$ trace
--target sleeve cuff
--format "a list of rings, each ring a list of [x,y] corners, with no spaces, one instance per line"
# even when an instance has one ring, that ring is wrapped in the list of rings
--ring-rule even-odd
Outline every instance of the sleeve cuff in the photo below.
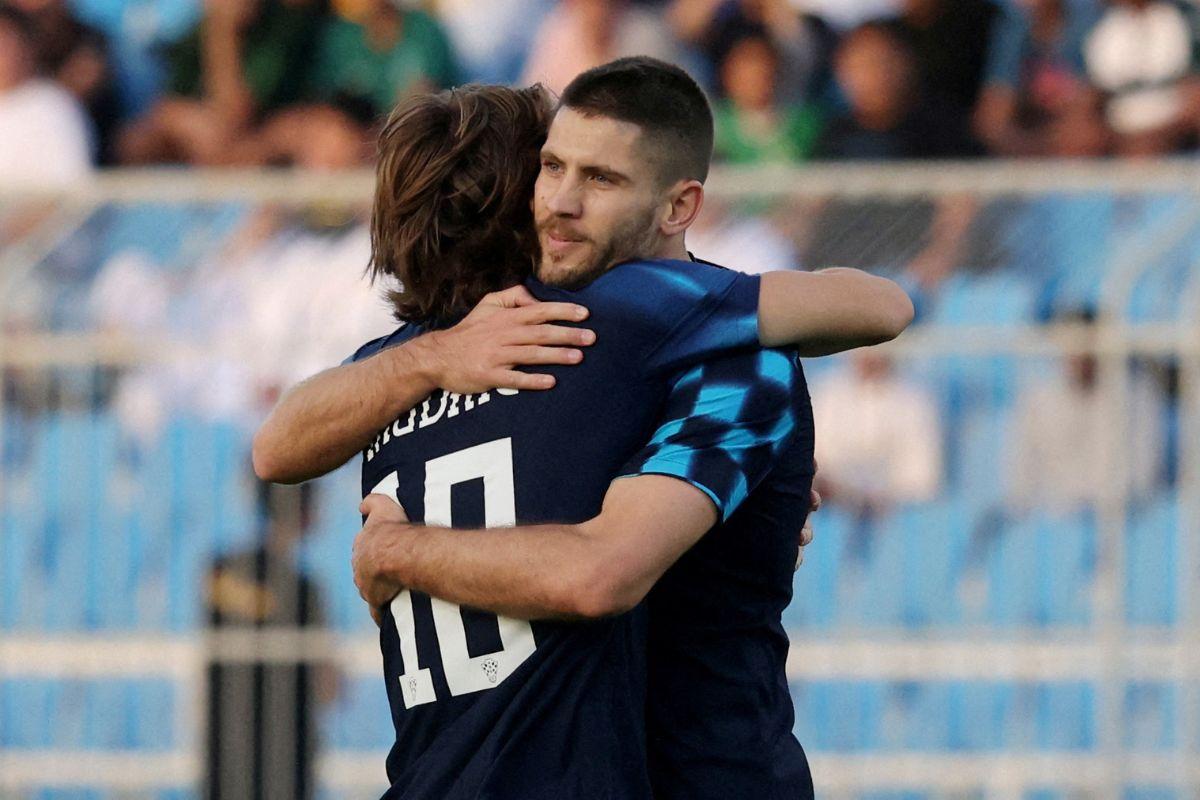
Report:
[[[663,459],[653,459],[636,470],[628,470],[617,476],[618,479],[654,474],[677,478],[691,485],[707,495],[716,508],[720,522],[724,522],[727,518],[726,505],[714,491],[693,477],[688,475],[686,466],[678,463]]]

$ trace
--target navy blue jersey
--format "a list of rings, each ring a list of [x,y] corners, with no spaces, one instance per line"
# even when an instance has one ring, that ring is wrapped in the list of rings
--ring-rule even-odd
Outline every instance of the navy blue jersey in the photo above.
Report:
[[[362,492],[392,492],[415,522],[466,527],[584,521],[598,514],[609,483],[652,437],[675,377],[698,361],[757,344],[757,279],[714,267],[686,262],[657,261],[622,264],[575,294],[530,283],[539,299],[579,301],[592,311],[587,324],[598,334],[580,366],[546,369],[559,377],[557,388],[547,392],[496,391],[467,397],[439,391],[384,430],[364,453]],[[650,798],[646,760],[644,610],[590,623],[532,622],[499,617],[405,590],[391,604],[380,633],[388,693],[397,740],[388,758],[389,798],[557,798]],[[728,461],[697,462],[686,470],[689,479],[705,487],[723,511],[737,507],[739,481],[726,475],[748,460],[739,451]],[[408,327],[362,348],[354,357],[361,360],[418,332]]]
[[[804,750],[793,735],[793,708],[786,678],[788,640],[780,616],[790,601],[800,531],[808,512],[813,469],[813,419],[806,384],[799,364],[775,351],[763,351],[755,360],[743,356],[719,359],[687,371],[672,388],[662,424],[647,447],[625,467],[625,473],[666,472],[685,462],[699,474],[722,474],[710,462],[741,452],[746,481],[732,488],[734,498],[749,495],[661,578],[649,596],[648,704],[647,709],[649,763],[655,800],[751,797],[760,800],[800,800],[814,795]],[[768,450],[754,444],[764,440],[774,443]]]

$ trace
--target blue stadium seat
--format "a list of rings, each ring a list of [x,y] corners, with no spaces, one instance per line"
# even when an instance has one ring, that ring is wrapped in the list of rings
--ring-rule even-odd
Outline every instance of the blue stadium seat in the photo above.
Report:
[[[979,276],[957,273],[947,278],[939,288],[937,301],[927,321],[944,326],[967,325],[999,325],[1023,323],[1034,319],[1034,294],[1028,282],[1008,272],[995,272],[984,276]]]
[[[996,751],[1004,747],[1006,710],[1012,701],[1013,692],[1011,686],[992,682],[972,681],[958,681],[951,683],[948,692],[948,735],[947,748],[953,751],[977,752]]]
[[[1170,625],[1177,621],[1179,511],[1177,501],[1172,497],[1167,497],[1131,511],[1129,529],[1125,541],[1126,596],[1124,604],[1127,622],[1133,625]]]
[[[380,680],[373,678],[343,681],[343,692],[334,707],[325,712],[323,722],[323,740],[333,747],[354,750],[385,750],[393,743],[394,735],[385,690]]]
[[[988,569],[989,621],[1002,626],[1025,625],[1085,625],[1091,618],[1090,592],[1095,576],[1095,526],[1088,514],[1049,516],[1036,513],[1004,529],[987,557]]]
[[[1122,793],[1123,800],[1182,800],[1190,795],[1168,787],[1139,786],[1141,787],[1126,787]]]
[[[1096,574],[1096,526],[1090,514],[1076,514],[1068,516],[1048,516],[1039,519],[1036,561],[1038,569],[1038,602],[1035,612],[1037,623],[1048,626],[1086,626],[1092,619],[1091,593]]]
[[[796,708],[795,734],[806,747],[816,751],[853,752],[876,752],[882,748],[881,723],[885,704],[886,686],[880,682],[814,681],[791,685]]]
[[[995,407],[976,406],[963,413],[950,433],[946,456],[946,477],[952,494],[963,498],[978,512],[1005,504],[1009,487],[1005,478],[1007,472],[1005,460],[1010,456],[1013,423],[1011,406]]]
[[[840,617],[840,592],[847,568],[845,561],[847,532],[851,522],[847,514],[837,506],[830,504],[822,508],[814,518],[815,539],[805,552],[805,564],[795,573],[792,602],[783,614],[783,622],[786,628],[820,630],[829,630]]]
[[[1059,751],[1091,750],[1096,744],[1094,686],[1079,682],[1044,683],[1036,686],[1036,733],[1035,744],[1038,750]]]
[[[1178,689],[1168,682],[1132,682],[1124,688],[1122,740],[1125,747],[1135,752],[1162,751],[1176,746],[1176,716],[1179,712],[1180,701]]]

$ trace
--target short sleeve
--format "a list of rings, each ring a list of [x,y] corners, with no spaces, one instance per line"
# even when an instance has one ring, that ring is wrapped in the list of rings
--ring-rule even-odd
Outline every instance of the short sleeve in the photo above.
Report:
[[[424,332],[421,326],[405,323],[389,335],[371,340],[361,346],[350,356],[342,362],[341,366],[364,360],[386,349],[403,343],[414,338]]]
[[[651,474],[674,476],[691,484],[709,496],[717,508],[722,521],[727,520],[768,473],[779,455],[788,445],[797,429],[797,402],[804,386],[794,356],[779,350],[762,350],[723,357],[682,371],[670,390],[657,430],[645,447],[622,467],[621,477]]]
[[[760,278],[699,261],[663,260],[626,262],[611,269],[588,286],[575,292],[548,293],[545,286],[530,284],[535,295],[543,299],[565,299],[590,307],[594,316],[605,314],[615,318],[624,335],[636,340],[641,369],[647,375],[670,375],[685,367],[741,349],[758,346],[758,299]]]

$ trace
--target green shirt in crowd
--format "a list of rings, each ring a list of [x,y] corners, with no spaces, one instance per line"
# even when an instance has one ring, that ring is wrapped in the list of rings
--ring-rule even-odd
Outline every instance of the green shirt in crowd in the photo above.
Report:
[[[714,155],[716,159],[730,164],[749,165],[768,163],[793,163],[808,160],[812,156],[823,126],[823,116],[818,109],[810,105],[780,109],[775,124],[765,135],[753,130],[742,115],[730,102],[717,103],[714,109],[715,138]]]
[[[320,30],[321,16],[312,4],[300,5],[266,2],[257,18],[243,34],[242,56],[244,77],[260,111],[265,112],[302,100],[301,91],[313,47]],[[199,24],[189,35],[172,47],[169,59],[169,86],[173,93],[189,97],[200,97],[203,93],[202,39],[204,26]]]
[[[328,100],[340,95],[365,99],[371,103],[379,114],[387,113],[398,100],[424,80],[434,89],[452,86],[458,81],[458,70],[449,40],[440,25],[429,15],[419,11],[403,11],[401,36],[392,46],[381,51],[373,48],[362,25],[342,19],[330,20],[322,33],[311,78],[313,91],[319,98]]]

